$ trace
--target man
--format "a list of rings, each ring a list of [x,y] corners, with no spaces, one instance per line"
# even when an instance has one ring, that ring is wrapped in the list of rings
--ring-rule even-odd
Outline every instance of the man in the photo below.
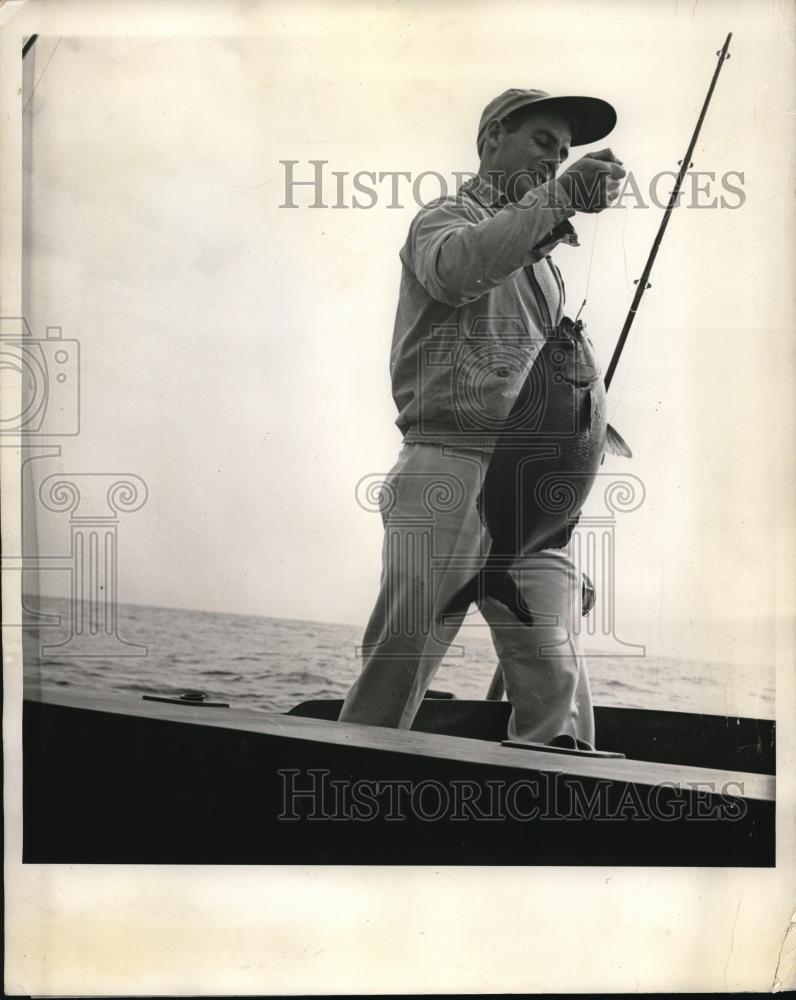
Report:
[[[617,197],[624,170],[609,149],[589,154],[555,177],[571,146],[593,142],[609,134],[617,119],[612,106],[596,98],[554,98],[542,91],[512,89],[500,95],[483,111],[478,132],[479,173],[453,196],[424,207],[415,217],[400,255],[403,268],[391,356],[392,386],[405,445],[384,486],[382,513],[386,528],[381,589],[363,641],[363,670],[345,700],[340,721],[409,728],[432,677],[469,610],[451,603],[484,561],[491,541],[475,506],[496,439],[541,349],[563,316],[564,284],[549,254],[559,242],[578,243],[569,219],[578,211],[601,212]],[[579,614],[581,581],[568,548],[519,553],[510,572],[535,624],[520,623],[506,604],[486,594],[479,607],[490,627],[512,711],[509,738],[545,743],[562,736],[593,744],[594,722],[586,667],[573,634],[572,615]]]

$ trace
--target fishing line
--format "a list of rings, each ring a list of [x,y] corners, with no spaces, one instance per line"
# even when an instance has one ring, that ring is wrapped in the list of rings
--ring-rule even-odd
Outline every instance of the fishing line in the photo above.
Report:
[[[628,272],[626,247],[625,240],[626,233],[629,216],[629,205],[624,206],[625,215],[622,228],[621,235],[624,269],[624,273],[626,289],[629,291],[632,287]]]
[[[588,296],[592,271],[596,242],[598,228],[600,219],[599,215],[597,215],[594,223],[591,250],[583,301],[575,318],[576,323],[579,318],[582,311],[586,304]]]
[[[635,352],[636,342],[631,345],[630,353],[626,363],[625,377],[619,390],[615,395],[613,405],[610,409],[612,420],[615,415],[617,409],[621,403],[624,393],[632,368],[633,360]],[[629,277],[627,263],[627,256],[625,239],[628,222],[630,217],[629,210],[629,205],[625,204],[624,209],[625,214],[620,239],[621,239],[624,265],[624,276],[626,289],[633,288]],[[628,162],[631,163],[640,158],[640,156]]]
[[[597,236],[601,215],[595,215],[592,241],[584,298],[576,316],[574,321],[577,321],[587,301],[589,290]],[[625,220],[622,234],[623,248],[623,254],[625,257],[625,270],[626,282],[629,286],[629,279],[627,276],[627,262],[626,255],[624,251],[624,229],[627,225],[628,211],[628,206],[625,204]],[[643,154],[639,154],[639,155],[627,163],[635,162]]]

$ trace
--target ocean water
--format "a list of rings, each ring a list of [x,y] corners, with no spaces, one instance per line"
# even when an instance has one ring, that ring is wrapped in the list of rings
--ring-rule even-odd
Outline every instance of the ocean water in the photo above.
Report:
[[[51,618],[24,627],[25,683],[88,688],[100,693],[175,694],[187,688],[200,689],[213,699],[228,701],[234,707],[267,711],[284,711],[305,699],[342,697],[360,670],[355,648],[361,640],[361,629],[346,625],[161,607],[119,604],[116,634],[120,640],[143,648],[119,645],[110,651],[85,638],[65,656],[65,649],[46,649],[70,638],[69,603],[66,599],[25,597],[26,605]],[[774,718],[773,676],[761,679],[760,671],[737,664],[708,663],[648,655],[644,657],[590,656],[588,663],[595,704],[754,716],[760,718]],[[432,684],[433,689],[453,692],[459,698],[484,698],[497,662],[487,629],[469,629],[461,631],[457,642],[464,654],[445,658]]]

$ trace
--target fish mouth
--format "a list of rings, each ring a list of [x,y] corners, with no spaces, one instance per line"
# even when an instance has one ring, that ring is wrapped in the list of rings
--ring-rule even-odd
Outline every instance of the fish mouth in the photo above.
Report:
[[[596,375],[593,375],[586,378],[578,379],[566,376],[562,376],[561,383],[577,389],[586,389],[592,387],[598,379]]]

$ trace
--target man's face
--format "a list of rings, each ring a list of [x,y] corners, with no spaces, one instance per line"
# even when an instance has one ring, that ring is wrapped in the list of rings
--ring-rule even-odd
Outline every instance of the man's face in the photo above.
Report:
[[[511,200],[517,201],[528,191],[553,177],[561,164],[568,156],[571,140],[571,129],[569,123],[557,114],[541,111],[531,114],[513,131],[508,131],[501,122],[495,135],[497,143],[490,165],[490,172],[497,170],[502,175],[501,186],[505,188]]]

